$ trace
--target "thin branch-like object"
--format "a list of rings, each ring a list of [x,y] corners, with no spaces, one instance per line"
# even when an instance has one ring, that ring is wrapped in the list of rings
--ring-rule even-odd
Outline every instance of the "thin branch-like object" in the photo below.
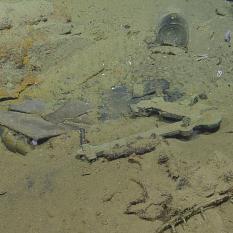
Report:
[[[100,69],[93,74],[86,78],[81,84],[81,85],[86,83],[97,76],[102,73],[105,69],[106,68],[102,67]]]
[[[131,214],[140,215],[144,213],[144,210],[131,210],[131,207],[137,205],[141,203],[145,203],[148,198],[149,198],[147,190],[144,184],[141,182],[137,180],[133,179],[130,180],[135,183],[141,188],[142,192],[140,196],[140,197],[135,200],[130,202],[127,207],[125,213],[125,214],[129,214],[129,215]]]
[[[212,199],[203,203],[197,204],[189,208],[187,208],[182,211],[176,216],[171,219],[156,230],[156,233],[162,233],[168,229],[172,229],[172,232],[176,232],[175,230],[175,226],[180,225],[178,224],[186,223],[188,219],[189,219],[193,216],[200,214],[205,218],[204,215],[204,211],[205,211],[211,208],[214,208],[228,201],[232,201],[233,195],[233,188],[230,188],[230,189],[223,191],[219,193],[218,197]]]

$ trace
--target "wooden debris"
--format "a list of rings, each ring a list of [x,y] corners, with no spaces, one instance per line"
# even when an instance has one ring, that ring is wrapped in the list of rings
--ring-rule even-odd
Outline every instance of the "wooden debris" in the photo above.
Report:
[[[178,214],[174,217],[165,223],[160,227],[156,230],[156,233],[162,233],[168,229],[172,229],[173,233],[174,231],[176,226],[187,222],[187,220],[194,216],[198,214],[202,214],[201,215],[205,221],[205,217],[204,212],[209,209],[214,208],[228,201],[231,201],[233,197],[233,187],[231,188],[221,192],[219,192],[218,196],[207,201],[199,204],[195,204],[191,207],[185,209]]]
[[[138,185],[141,189],[141,195],[137,199],[130,202],[129,203],[126,208],[125,214],[133,215],[137,215],[141,219],[149,221],[153,221],[158,220],[160,216],[152,216],[147,214],[148,209],[153,205],[158,206],[165,206],[167,211],[169,207],[169,213],[167,213],[167,221],[163,225],[156,229],[155,233],[162,233],[170,229],[173,233],[177,232],[175,227],[181,224],[186,224],[189,219],[194,216],[200,214],[204,220],[206,220],[205,213],[206,210],[217,207],[224,203],[228,201],[233,202],[233,186],[225,190],[218,192],[217,196],[214,197],[198,204],[195,204],[182,210],[178,210],[170,208],[167,204],[171,202],[172,198],[169,194],[166,199],[160,203],[150,203],[145,207],[141,209],[133,209],[133,207],[139,204],[143,204],[147,202],[149,198],[148,192],[144,184],[137,180],[132,179],[132,181]],[[163,221],[166,216],[163,215]]]
[[[167,124],[158,128],[156,126],[150,130],[132,135],[128,137],[116,140],[99,145],[95,145],[83,144],[82,148],[78,152],[78,157],[83,158],[89,161],[93,161],[101,157],[111,160],[130,156],[131,154],[141,155],[155,150],[158,143],[158,138],[181,137],[190,138],[193,134],[194,130],[214,132],[213,131],[218,129],[222,120],[221,115],[213,107],[207,106],[201,103],[197,103],[195,96],[191,99],[176,103],[167,102],[160,98],[155,98],[148,100],[143,100],[136,104],[131,104],[131,109],[135,116],[149,116],[156,113],[165,119],[172,119],[176,121],[173,123]]]
[[[140,181],[134,179],[130,179],[139,186],[141,190],[141,194],[136,200],[130,201],[126,208],[125,214],[131,215],[135,215],[141,219],[148,221],[155,221],[165,217],[167,219],[164,215],[164,214],[169,212],[173,217],[173,211],[168,205],[172,200],[172,196],[169,194],[163,194],[160,196],[165,198],[163,200],[158,202],[159,203],[149,203],[148,200],[150,199],[145,185]],[[151,214],[149,213],[151,208],[153,208],[154,206],[157,210],[158,208],[158,213]],[[135,205],[146,204],[146,207],[138,209],[134,209]],[[148,204],[145,203],[148,202]]]
[[[200,118],[189,125],[184,127],[184,125],[182,121],[177,122],[170,124],[164,126],[159,128],[156,127],[144,132],[135,134],[128,137],[119,139],[99,145],[95,145],[83,144],[82,149],[78,150],[78,155],[80,158],[84,158],[89,161],[93,161],[101,157],[107,158],[108,160],[112,160],[120,158],[127,157],[135,153],[137,155],[141,155],[155,150],[160,138],[174,137],[179,136],[189,138],[193,133],[193,129],[201,127],[206,129],[210,128],[211,129],[221,123],[221,117],[218,115],[212,115],[210,111],[202,115],[206,117]]]
[[[101,157],[105,158],[108,160],[113,160],[121,158],[129,157],[129,156],[134,154],[138,155],[142,155],[146,153],[148,153],[155,150],[160,141],[158,138],[154,138],[151,134],[139,136],[142,134],[137,134],[129,137],[116,140],[112,141],[113,142],[106,143],[99,145],[95,145],[83,144],[81,149],[78,152],[78,157],[81,159],[85,159],[91,162]]]

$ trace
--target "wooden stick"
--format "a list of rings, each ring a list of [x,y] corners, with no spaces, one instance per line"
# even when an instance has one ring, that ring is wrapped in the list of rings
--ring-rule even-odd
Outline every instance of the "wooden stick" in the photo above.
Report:
[[[217,207],[218,206],[227,201],[232,200],[233,196],[233,192],[232,188],[231,188],[227,190],[219,193],[219,194],[217,197],[200,204],[196,204],[191,207],[185,209],[179,213],[179,214],[168,221],[156,230],[156,233],[162,233],[168,229],[172,229],[173,232],[175,227],[176,226],[185,222],[192,217],[198,214],[200,214],[203,216],[204,211],[208,210],[208,209]]]

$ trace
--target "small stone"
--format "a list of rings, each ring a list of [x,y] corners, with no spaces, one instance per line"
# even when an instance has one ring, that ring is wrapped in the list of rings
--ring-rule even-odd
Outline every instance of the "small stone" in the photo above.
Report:
[[[228,30],[224,35],[224,41],[228,43],[230,43],[231,42],[232,34],[230,30]]]
[[[2,142],[8,150],[14,153],[18,153],[22,155],[25,155],[33,149],[33,147],[29,144],[28,143],[28,138],[25,136],[19,133],[13,131],[5,127],[1,129],[3,130],[3,131],[1,135],[1,140]]]
[[[189,117],[184,117],[182,120],[182,125],[180,126],[184,127],[187,127],[191,125],[191,118]]]
[[[181,190],[182,189],[186,187],[184,186],[188,186],[190,184],[187,178],[185,177],[180,177],[177,179],[177,183],[176,188],[177,190]]]
[[[223,180],[226,182],[231,182],[233,179],[233,172],[231,171],[226,171],[223,176]]]
[[[193,95],[192,97],[191,95],[189,106],[192,106],[196,104],[196,102],[197,104],[199,100],[199,96],[195,95]]]
[[[202,93],[198,95],[201,100],[205,100],[209,98],[208,97],[206,93]]]
[[[1,19],[0,20],[0,30],[10,29],[12,27],[12,23],[10,19],[6,17],[5,17]]]
[[[163,164],[167,163],[169,161],[169,157],[165,154],[160,154],[158,160],[158,164],[162,165]]]
[[[32,141],[31,139],[31,144],[34,146],[38,145],[38,141],[33,139]]]
[[[96,214],[96,216],[100,216],[102,213],[99,211],[97,211]]]

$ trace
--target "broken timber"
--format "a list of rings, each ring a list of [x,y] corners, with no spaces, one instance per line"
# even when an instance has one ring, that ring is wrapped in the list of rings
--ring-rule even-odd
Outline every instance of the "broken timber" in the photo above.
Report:
[[[175,229],[176,226],[183,223],[186,223],[188,219],[198,214],[201,214],[204,218],[204,211],[208,210],[209,209],[214,208],[228,201],[232,201],[233,197],[233,186],[232,188],[225,190],[227,191],[219,192],[219,193],[217,197],[213,198],[212,199],[202,203],[193,205],[192,207],[187,208],[182,211],[177,215],[165,223],[160,227],[156,230],[156,233],[162,233],[168,229],[172,229],[172,232],[176,232]]]
[[[93,161],[101,157],[111,160],[129,156],[132,154],[144,154],[152,151],[156,149],[156,145],[158,145],[158,138],[181,137],[191,137],[195,129],[196,130],[213,131],[218,129],[222,119],[220,115],[213,107],[207,106],[201,103],[190,103],[186,101],[175,103],[166,102],[160,98],[153,98],[155,99],[141,101],[137,104],[131,106],[132,112],[137,116],[148,116],[156,113],[164,118],[168,118],[177,121],[174,123],[170,123],[158,128],[155,127],[150,130],[132,135],[128,137],[116,140],[99,145],[95,145],[83,144],[83,148],[78,151],[78,157],[83,158],[89,161]]]

